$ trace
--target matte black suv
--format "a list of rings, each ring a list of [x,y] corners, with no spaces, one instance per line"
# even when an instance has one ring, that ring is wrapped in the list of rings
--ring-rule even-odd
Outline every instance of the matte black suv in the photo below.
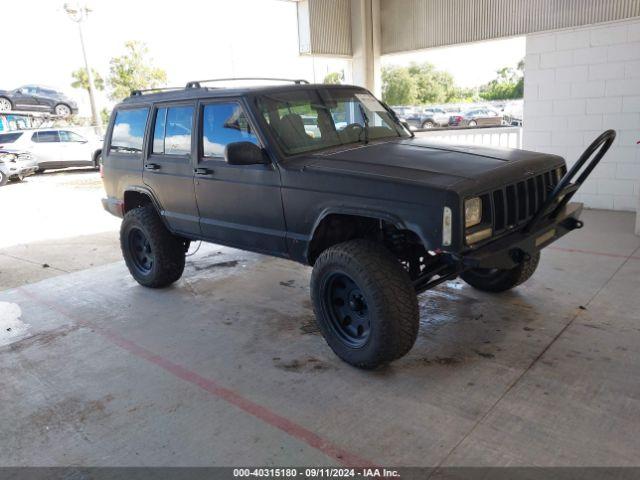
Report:
[[[290,259],[313,267],[310,291],[318,324],[330,347],[343,360],[358,367],[371,368],[402,357],[412,348],[418,332],[419,314],[416,294],[459,276],[475,288],[498,293],[523,283],[536,271],[541,249],[574,228],[580,228],[581,204],[567,202],[616,137],[613,131],[604,132],[568,174],[562,157],[526,151],[437,145],[415,138],[399,122],[393,111],[359,86],[311,85],[297,80],[291,85],[238,88],[209,88],[192,81],[184,88],[155,92],[136,91],[114,109],[103,148],[105,197],[103,204],[109,212],[124,218],[121,228],[121,249],[130,272],[141,285],[154,288],[166,287],[181,277],[190,240],[202,240]],[[597,153],[576,180],[571,181],[593,153]]]

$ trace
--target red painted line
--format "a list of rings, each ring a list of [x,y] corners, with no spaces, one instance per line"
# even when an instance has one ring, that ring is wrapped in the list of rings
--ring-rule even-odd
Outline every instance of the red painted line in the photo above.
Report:
[[[373,467],[375,463],[347,451],[325,439],[310,430],[279,414],[242,396],[241,394],[223,386],[214,380],[202,376],[157,354],[111,330],[95,323],[79,318],[56,303],[46,300],[20,286],[18,290],[26,296],[68,318],[77,324],[94,329],[99,334],[116,346],[163,369],[176,377],[188,382],[225,401],[234,406],[318,450],[348,467]]]
[[[630,256],[621,254],[617,254],[601,252],[588,250],[550,246],[549,249],[554,250],[561,251],[569,253],[579,253],[598,256],[602,256],[614,258],[620,258],[627,259],[640,260],[640,256]]]

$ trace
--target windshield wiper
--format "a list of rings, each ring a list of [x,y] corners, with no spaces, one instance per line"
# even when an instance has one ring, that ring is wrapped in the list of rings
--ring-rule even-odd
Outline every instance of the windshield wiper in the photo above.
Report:
[[[368,144],[369,140],[369,119],[361,103],[358,103],[361,114],[363,118],[364,124],[364,130],[363,128],[365,138],[364,139],[364,145]]]

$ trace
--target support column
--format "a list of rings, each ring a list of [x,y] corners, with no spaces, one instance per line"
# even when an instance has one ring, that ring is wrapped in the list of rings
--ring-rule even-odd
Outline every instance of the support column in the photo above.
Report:
[[[378,99],[381,95],[380,39],[381,32],[380,17],[380,0],[351,0],[351,17],[352,47],[353,57],[352,61],[353,83],[369,89]]]

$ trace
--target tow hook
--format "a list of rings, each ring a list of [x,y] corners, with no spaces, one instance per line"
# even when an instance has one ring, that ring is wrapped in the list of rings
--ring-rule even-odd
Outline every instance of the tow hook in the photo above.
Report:
[[[517,249],[512,249],[509,253],[512,260],[516,263],[522,263],[527,261],[531,259],[531,258],[530,254],[526,252],[519,248],[515,248]]]
[[[562,225],[569,230],[580,229],[585,225],[582,221],[572,217],[569,217],[562,222]]]

